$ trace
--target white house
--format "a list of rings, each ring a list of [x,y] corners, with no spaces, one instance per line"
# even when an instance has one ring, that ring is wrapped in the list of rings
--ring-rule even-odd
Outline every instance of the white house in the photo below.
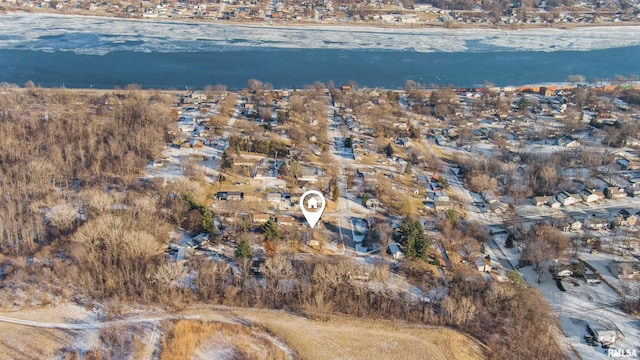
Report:
[[[564,224],[563,229],[565,231],[571,231],[573,232],[578,231],[582,229],[582,222],[579,220],[575,218],[571,218]]]
[[[604,195],[602,192],[593,190],[591,189],[586,189],[581,192],[581,195],[584,202],[589,203],[595,202],[604,199]]]
[[[576,203],[577,202],[575,198],[573,197],[568,193],[564,191],[556,195],[556,197],[557,201],[561,203],[564,206],[572,205]]]
[[[554,196],[550,198],[547,204],[549,206],[552,208],[560,208],[561,205],[562,207],[562,203]]]
[[[391,243],[388,247],[388,253],[395,259],[399,259],[403,257],[404,255],[399,244],[395,243]]]

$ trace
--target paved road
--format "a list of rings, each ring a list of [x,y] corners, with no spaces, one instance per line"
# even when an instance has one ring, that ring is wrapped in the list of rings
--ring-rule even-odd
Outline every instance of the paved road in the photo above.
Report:
[[[338,202],[338,208],[337,221],[340,237],[344,250],[343,254],[347,254],[347,249],[351,249],[354,254],[355,247],[354,240],[353,226],[351,222],[351,213],[348,189],[348,184],[346,178],[346,163],[344,155],[345,151],[343,147],[338,145],[338,139],[345,138],[337,130],[340,126],[339,120],[333,116],[334,111],[338,110],[332,106],[331,98],[328,95],[326,100],[328,104],[327,117],[328,124],[327,129],[327,140],[331,143],[332,149],[331,154],[335,163],[340,164],[340,173],[335,185],[340,189],[341,196]],[[347,243],[344,243],[345,234],[348,239]],[[343,229],[350,229],[350,231],[343,232]],[[336,125],[336,130],[331,129]]]

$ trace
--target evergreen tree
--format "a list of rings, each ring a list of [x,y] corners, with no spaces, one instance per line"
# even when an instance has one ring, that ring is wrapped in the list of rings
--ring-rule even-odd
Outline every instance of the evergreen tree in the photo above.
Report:
[[[510,234],[509,234],[505,242],[505,247],[508,248],[514,248],[514,236]]]
[[[334,188],[333,194],[332,197],[334,201],[338,201],[341,195],[341,193],[338,186],[336,185]]]
[[[452,209],[449,209],[445,211],[445,216],[447,220],[454,228],[457,226],[458,222],[459,216],[456,210]]]
[[[401,239],[400,242],[405,250],[405,254],[407,258],[418,258],[426,261],[428,258],[428,248],[429,242],[419,221],[408,215],[403,221],[400,226]]]
[[[202,213],[202,227],[204,231],[212,235],[211,233],[213,229],[215,226],[213,217],[212,212],[207,209],[203,209],[205,210]]]
[[[226,150],[225,150],[222,155],[221,169],[229,169],[233,168],[234,164],[234,160],[229,154]]]
[[[273,220],[269,219],[263,226],[262,229],[264,238],[266,241],[277,240],[280,238],[280,232],[277,225]]]
[[[344,147],[347,148],[351,148],[353,147],[353,143],[354,137],[353,135],[348,136],[350,137],[345,138],[344,143]]]
[[[394,151],[392,146],[391,143],[388,143],[383,149],[387,157],[391,157],[393,155]]]
[[[249,242],[245,239],[242,239],[238,244],[234,254],[237,259],[250,259],[253,257],[253,253],[250,246]]]

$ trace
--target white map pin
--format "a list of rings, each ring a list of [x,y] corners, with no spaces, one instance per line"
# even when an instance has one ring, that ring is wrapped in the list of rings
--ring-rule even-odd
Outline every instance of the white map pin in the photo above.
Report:
[[[326,206],[326,201],[322,193],[318,191],[314,190],[309,190],[303,194],[300,198],[300,204],[302,212],[310,226],[310,228],[314,228],[318,222]]]

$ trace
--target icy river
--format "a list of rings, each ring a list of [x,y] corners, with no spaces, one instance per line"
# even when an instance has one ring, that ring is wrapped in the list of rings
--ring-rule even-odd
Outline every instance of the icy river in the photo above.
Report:
[[[135,83],[145,87],[182,89],[186,87],[201,88],[210,84],[224,84],[231,88],[245,87],[248,80],[254,78],[281,87],[298,87],[318,81],[339,85],[352,80],[362,86],[393,88],[403,87],[407,79],[426,84],[476,86],[488,81],[500,86],[566,81],[569,75],[580,74],[589,79],[611,79],[618,75],[640,74],[640,27],[593,27],[568,30],[554,29],[511,30],[469,29],[378,29],[363,27],[316,26],[290,27],[147,21],[106,18],[24,13],[0,14],[0,81],[22,85],[31,79],[36,85],[50,86],[109,88]]]

